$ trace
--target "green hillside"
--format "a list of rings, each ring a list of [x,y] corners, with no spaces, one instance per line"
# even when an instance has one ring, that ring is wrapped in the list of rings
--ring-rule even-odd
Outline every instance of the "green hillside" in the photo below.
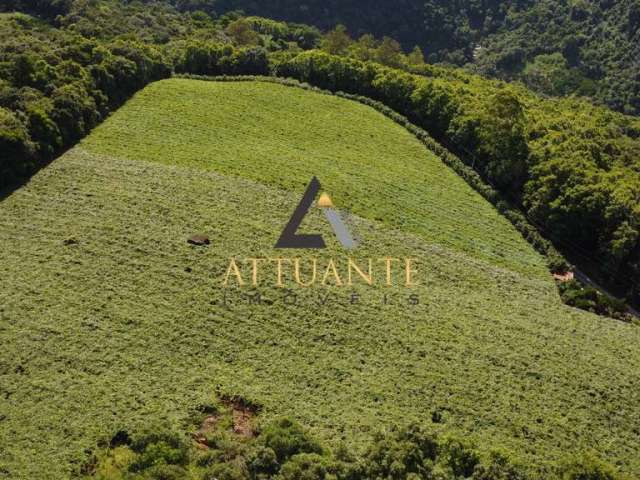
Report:
[[[0,260],[4,279],[0,289],[0,446],[0,478],[64,478],[86,460],[86,450],[123,428],[133,433],[152,419],[181,423],[195,405],[212,398],[216,392],[242,396],[261,405],[264,421],[288,414],[329,444],[342,440],[358,451],[377,430],[414,421],[430,429],[464,435],[482,451],[503,446],[532,471],[545,471],[566,455],[590,450],[629,473],[640,471],[637,419],[640,329],[562,306],[542,260],[498,213],[405,130],[370,108],[339,98],[269,83],[221,83],[174,79],[151,84],[77,146],[34,176],[30,183],[0,202]],[[272,248],[312,175],[317,175],[338,208],[349,212],[349,223],[362,243],[353,258],[410,257],[418,259],[421,284],[409,290],[420,298],[420,305],[408,305],[404,286],[296,289],[301,305],[287,305],[270,281],[259,287],[265,303],[251,306],[232,287],[230,304],[222,305],[221,279],[230,258],[285,256]],[[303,229],[322,232],[329,246],[327,251],[290,254],[304,260],[346,257],[317,208]],[[195,232],[210,235],[213,244],[202,249],[185,242]],[[381,306],[382,294],[392,295],[393,304]],[[351,292],[360,294],[360,304],[351,306]],[[330,298],[323,306],[317,296],[324,291]]]
[[[359,215],[472,254],[476,257],[537,277],[550,278],[545,263],[495,210],[477,207],[483,201],[453,171],[429,164],[422,145],[406,130],[385,120],[381,114],[372,115],[369,108],[330,95],[310,95],[301,89],[262,83],[244,83],[214,84],[177,79],[152,84],[81,144],[85,150],[113,157],[153,161],[192,168],[200,168],[249,179],[302,194],[304,187],[315,174],[330,187],[332,196],[339,206]],[[143,136],[131,125],[145,125]],[[496,232],[495,224],[500,223],[504,227]]]
[[[452,163],[464,162],[520,211],[514,222],[535,247],[548,257],[551,270],[561,274],[574,266],[621,300],[614,300],[591,291],[578,292],[578,284],[566,301],[601,314],[625,318],[625,303],[640,306],[640,168],[640,120],[575,98],[545,99],[520,84],[508,84],[456,69],[425,64],[420,50],[404,55],[396,41],[389,38],[375,40],[370,34],[353,40],[341,28],[322,34],[314,27],[234,14],[210,16],[199,10],[213,5],[210,0],[147,3],[118,0],[43,0],[36,2],[15,1],[0,6],[0,10],[18,12],[0,15],[0,160],[0,189],[11,189],[78,142],[135,93],[148,84],[175,75],[253,75],[291,78],[334,92],[341,91],[374,99],[403,115],[460,158]],[[529,22],[523,22],[523,39],[496,41],[497,50],[483,43],[477,57],[486,70],[501,58],[502,49],[526,42],[533,64],[521,67],[534,83],[564,89],[566,82],[583,84],[574,66],[567,71],[558,55],[547,55],[526,38]],[[563,43],[565,35],[540,14],[534,31],[549,26],[549,36],[536,36],[540,45]],[[433,23],[467,33],[464,20],[445,12],[459,10],[457,4],[440,11],[448,21],[439,21],[436,8]],[[606,79],[601,84],[633,97],[629,82]],[[589,65],[616,63],[615,56],[602,61],[601,55],[591,52]],[[389,26],[396,21],[378,9],[368,9]],[[633,49],[622,42],[613,51],[632,55]],[[485,16],[499,23],[504,10],[500,3],[492,3],[502,14]],[[492,191],[490,201],[504,211],[506,207]],[[595,37],[591,40],[609,50],[610,44]],[[448,33],[437,37],[456,44]],[[569,41],[572,52],[578,46]],[[441,149],[429,140],[430,147]]]

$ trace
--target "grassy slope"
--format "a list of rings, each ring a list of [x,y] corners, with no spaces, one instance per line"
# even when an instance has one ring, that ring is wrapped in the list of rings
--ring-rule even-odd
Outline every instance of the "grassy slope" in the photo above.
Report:
[[[121,428],[135,428],[154,417],[180,421],[191,407],[212,395],[215,387],[262,402],[266,417],[292,414],[324,438],[343,438],[353,445],[367,440],[376,429],[413,420],[429,425],[433,410],[444,410],[445,423],[433,427],[467,434],[481,445],[505,446],[517,450],[523,463],[553,461],[565,453],[591,447],[629,471],[640,472],[638,418],[639,329],[561,306],[541,261],[504,220],[407,133],[372,110],[344,100],[270,84],[252,83],[233,84],[171,80],[149,86],[80,145],[37,175],[30,184],[0,203],[0,263],[5,281],[0,289],[0,446],[0,478],[58,478],[100,437]],[[418,307],[376,305],[374,292],[358,286],[365,304],[350,308],[345,291],[330,290],[333,299],[327,307],[305,308],[282,305],[279,291],[264,287],[263,296],[276,301],[271,307],[219,306],[219,274],[229,256],[278,255],[271,247],[312,174],[317,174],[338,205],[350,209],[363,245],[356,256],[407,255],[420,258],[425,281],[416,291],[424,302]],[[318,255],[343,255],[316,211],[308,223],[329,240],[329,251]],[[204,250],[187,246],[185,238],[196,231],[210,233],[214,245]],[[79,244],[64,246],[63,240],[74,237]]]
[[[503,219],[449,169],[444,168],[424,151],[424,147],[405,130],[365,107],[332,96],[310,95],[301,89],[270,85],[265,83],[212,85],[207,82],[176,79],[152,85],[137,96],[103,128],[99,128],[84,143],[84,148],[112,156],[206,169],[243,177],[301,193],[313,174],[319,176],[339,207],[419,235],[428,240],[447,245],[500,265],[540,278],[549,278],[544,263]],[[142,125],[143,135],[129,125]]]

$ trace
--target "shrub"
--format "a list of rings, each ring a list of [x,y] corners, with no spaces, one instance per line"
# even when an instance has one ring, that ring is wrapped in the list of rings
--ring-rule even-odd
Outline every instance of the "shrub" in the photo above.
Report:
[[[176,465],[155,465],[147,470],[145,477],[150,480],[184,480],[187,476],[187,472],[182,468]]]
[[[278,463],[276,454],[272,448],[262,446],[258,446],[249,453],[247,461],[247,465],[250,472],[254,475],[262,474],[273,475],[277,473],[280,467]]]
[[[249,478],[245,465],[241,465],[237,462],[226,462],[228,463],[217,464],[210,467],[204,475],[202,480],[248,480]]]
[[[568,282],[560,282],[558,286],[562,300],[568,305],[602,315],[604,315],[623,320],[627,320],[628,317],[626,304],[623,300],[619,300],[602,293],[595,289],[584,285],[576,279]]]
[[[306,433],[299,424],[292,420],[287,418],[283,418],[269,425],[264,429],[260,438],[263,445],[273,450],[279,463],[282,464],[288,459],[294,455],[302,453],[313,453],[322,454],[322,449],[319,444]]]
[[[495,451],[491,453],[489,461],[487,465],[482,464],[476,465],[472,477],[473,480],[526,480],[525,475],[511,463],[507,454]]]
[[[418,426],[411,426],[392,435],[378,435],[365,457],[364,478],[382,478],[397,479],[406,478],[411,473],[427,479],[432,471],[437,456],[438,446],[436,439],[424,432]]]
[[[138,455],[129,468],[131,472],[139,472],[157,465],[186,465],[189,460],[189,446],[182,436],[172,432],[160,429],[156,429],[141,436],[133,441],[131,448]]]
[[[308,454],[304,453],[295,455],[283,465],[278,478],[280,480],[324,480],[327,476],[326,459],[317,454]]]
[[[458,440],[450,440],[445,444],[446,454],[446,463],[451,469],[455,476],[467,478],[473,474],[476,467],[480,462],[478,454],[469,446]]]
[[[27,129],[23,122],[12,112],[4,108],[0,107],[0,150],[2,154],[0,157],[0,176],[4,179],[15,181],[19,177],[30,172],[35,166],[33,161],[28,161],[32,156],[33,147],[30,143]]]

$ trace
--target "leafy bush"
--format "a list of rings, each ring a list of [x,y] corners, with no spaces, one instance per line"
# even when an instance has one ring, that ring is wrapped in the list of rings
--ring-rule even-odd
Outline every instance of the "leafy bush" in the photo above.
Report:
[[[318,454],[301,453],[293,456],[283,465],[278,476],[278,480],[325,480],[327,477],[326,459]]]
[[[229,462],[213,465],[204,475],[202,480],[248,480],[249,478],[245,468],[236,462]]]
[[[568,282],[562,282],[558,284],[560,293],[563,300],[566,304],[585,310],[604,315],[624,320],[627,320],[627,308],[624,301],[615,299],[591,287],[587,287],[577,280],[573,280]]]
[[[491,453],[489,461],[485,464],[476,464],[471,478],[474,480],[526,480],[524,473],[514,466],[510,461],[507,454],[495,451]]]
[[[186,465],[189,460],[189,446],[185,440],[178,434],[162,429],[156,429],[137,438],[132,442],[131,449],[139,455],[129,468],[131,472],[139,472],[160,465]]]
[[[445,447],[447,464],[451,469],[453,473],[456,477],[460,477],[467,478],[472,476],[476,468],[481,463],[478,454],[469,446],[458,440],[449,440]]]
[[[271,449],[275,453],[278,463],[282,464],[288,459],[294,455],[304,453],[311,453],[322,454],[322,449],[319,444],[306,433],[301,426],[291,419],[284,418],[277,421],[265,428],[260,436],[260,440],[263,445]]]
[[[176,465],[156,465],[150,468],[146,472],[146,477],[150,480],[184,480],[187,476],[187,472],[182,468]]]
[[[414,425],[393,435],[378,435],[372,447],[365,455],[364,478],[382,478],[397,479],[406,478],[411,474],[416,474],[420,478],[429,478],[431,474],[438,455],[438,444],[435,437],[428,435]]]
[[[249,453],[247,460],[247,465],[250,472],[255,476],[262,474],[265,475],[275,475],[278,471],[280,467],[278,463],[276,454],[272,448],[262,446],[258,446]]]
[[[33,147],[30,142],[27,127],[13,112],[4,108],[0,107],[0,150],[3,154],[0,158],[0,176],[7,181],[15,181],[29,170],[33,163],[29,161],[33,154]]]

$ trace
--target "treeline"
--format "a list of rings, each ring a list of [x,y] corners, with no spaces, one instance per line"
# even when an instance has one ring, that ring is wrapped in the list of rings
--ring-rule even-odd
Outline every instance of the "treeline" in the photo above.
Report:
[[[590,263],[609,283],[617,286],[637,301],[640,283],[640,150],[640,121],[574,100],[542,101],[522,88],[436,67],[424,66],[420,76],[366,62],[312,51],[281,58],[273,67],[276,75],[295,78],[332,91],[343,91],[375,98],[406,116],[455,152],[509,198],[523,206],[530,221],[565,250],[580,256],[582,263]]]
[[[0,37],[3,47],[0,57],[0,150],[2,154],[0,165],[1,186],[6,186],[25,178],[63,149],[78,141],[108,113],[132,94],[150,82],[171,75],[171,67],[157,49],[150,45],[139,42],[119,40],[103,42],[59,30],[53,30],[30,17],[19,14],[2,18]]]
[[[341,1],[285,0],[258,2],[251,0],[166,0],[182,12],[204,12],[215,17],[241,9],[249,14],[314,25],[327,32],[342,23],[354,38],[373,36],[380,38],[386,37],[398,40],[406,53],[418,46],[429,63],[442,62],[467,67],[474,71],[508,80],[520,80],[536,91],[555,96],[575,95],[589,97],[616,110],[633,115],[640,115],[640,80],[637,74],[640,68],[640,0],[603,1],[597,0],[564,1],[540,0],[519,0],[510,2],[465,0],[453,2],[442,0],[403,0],[399,2],[376,0]],[[7,0],[3,9],[34,13],[52,19],[70,13],[78,5],[74,0]],[[157,8],[164,8],[161,1],[143,0]]]
[[[63,150],[79,140],[109,113],[150,82],[171,76],[172,71],[215,74],[268,74],[267,51],[316,46],[320,41],[320,32],[312,27],[285,24],[264,19],[241,19],[234,15],[214,20],[203,12],[180,13],[164,2],[126,4],[118,1],[95,2],[46,0],[25,3],[20,0],[6,5],[4,9],[19,8],[38,14],[39,18],[19,13],[0,13],[0,189],[12,185],[26,178]]]
[[[169,69],[148,46],[140,43],[121,43],[108,44],[70,32],[52,28],[49,24],[26,15],[18,14],[5,14],[0,17],[0,143],[0,188],[22,180],[63,149],[81,138],[109,111],[146,83],[169,74]],[[6,11],[18,10],[35,14],[49,20],[69,12],[72,3],[53,0],[30,2],[15,0],[2,5]]]
[[[473,59],[474,43],[484,36],[497,30],[504,22],[509,10],[517,7],[530,5],[533,0],[519,0],[508,4],[494,0],[484,1],[406,0],[394,1],[372,0],[278,0],[267,2],[259,2],[248,0],[198,0],[213,12],[222,13],[234,10],[242,10],[247,13],[313,25],[327,31],[342,23],[356,39],[368,33],[380,38],[385,36],[397,39],[408,52],[417,44],[427,55],[429,62],[447,62],[461,65]]]
[[[519,0],[511,2],[466,0],[410,0],[396,1],[364,0],[280,0],[265,2],[246,0],[198,0],[212,10],[220,13],[239,8],[253,14],[307,23],[329,30],[338,24],[344,24],[356,39],[369,32],[379,37],[388,36],[400,40],[406,52],[418,44],[430,63],[444,62],[460,66],[466,65],[475,71],[511,80],[522,80],[531,88],[550,95],[577,95],[590,97],[616,110],[635,115],[640,114],[640,32],[640,0],[603,1],[599,0],[558,1],[552,0]]]

